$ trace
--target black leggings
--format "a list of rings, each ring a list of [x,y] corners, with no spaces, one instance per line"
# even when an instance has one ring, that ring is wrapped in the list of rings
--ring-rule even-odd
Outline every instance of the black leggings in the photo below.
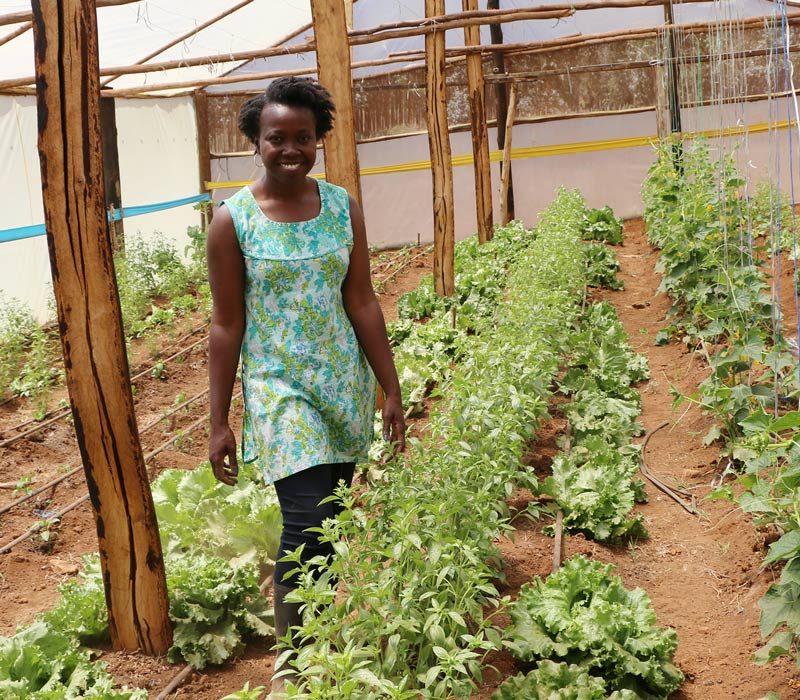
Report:
[[[353,478],[355,467],[354,463],[342,463],[340,464],[324,464],[309,468],[274,482],[280,505],[283,521],[283,528],[278,553],[278,560],[297,549],[301,544],[305,544],[301,561],[305,562],[317,555],[331,555],[334,551],[330,544],[319,543],[319,534],[305,531],[309,528],[320,527],[325,518],[334,518],[342,509],[340,504],[335,502],[319,503],[332,494],[341,479],[349,486]],[[295,589],[299,583],[297,574],[287,578],[285,574],[298,566],[295,562],[282,562],[278,561],[275,568],[275,580],[278,584]]]

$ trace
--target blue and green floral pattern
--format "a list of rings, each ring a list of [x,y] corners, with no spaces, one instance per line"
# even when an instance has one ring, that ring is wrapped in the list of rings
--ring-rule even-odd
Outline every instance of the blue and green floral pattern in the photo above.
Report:
[[[365,461],[372,438],[372,416],[375,399],[375,380],[343,307],[341,286],[348,269],[353,240],[348,195],[344,189],[319,180],[321,211],[315,219],[296,223],[279,223],[266,217],[247,186],[225,202],[231,214],[245,262],[245,292],[246,326],[242,349],[242,375],[245,408],[242,441],[244,462],[257,461],[266,484],[319,464]]]

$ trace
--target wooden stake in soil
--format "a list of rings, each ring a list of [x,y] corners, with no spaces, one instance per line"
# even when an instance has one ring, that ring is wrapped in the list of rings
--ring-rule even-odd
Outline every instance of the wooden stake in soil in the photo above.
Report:
[[[425,40],[426,53],[427,119],[433,186],[434,238],[434,285],[437,295],[449,296],[454,293],[454,206],[451,153],[449,137],[447,110],[445,50],[445,34],[441,31],[427,34]],[[444,12],[445,0],[425,0],[426,17],[438,16]]]
[[[493,230],[493,212],[490,161],[487,120],[485,102],[485,88],[482,57],[480,53],[467,55],[466,61],[468,88],[468,96],[470,108],[476,200],[477,229],[480,243],[484,243],[492,238]],[[477,46],[481,44],[479,26],[464,27],[465,46]],[[461,0],[464,12],[474,11],[478,9],[478,0]]]
[[[149,654],[164,655],[172,644],[163,560],[155,514],[137,431],[106,215],[101,147],[97,30],[94,2],[90,0],[36,0],[32,3],[38,97],[39,149],[47,236],[68,387],[77,436],[97,528],[112,643],[115,649],[141,650]]]
[[[346,8],[342,0],[311,0],[311,4],[317,53],[317,60],[319,80],[330,91],[336,106],[336,127],[324,138],[326,180],[345,188],[357,202],[361,203],[361,190],[353,110],[350,49],[348,38]]]
[[[203,90],[197,90],[194,94],[194,102],[196,119],[199,179],[200,192],[206,192],[206,182],[212,181],[209,131],[208,100],[207,93]],[[209,206],[206,214],[201,216],[202,223],[207,227],[213,216],[213,207]]]
[[[511,160],[513,124],[516,115],[517,87],[516,83],[511,83],[509,102],[506,118],[501,176],[501,190],[500,194],[501,210],[501,224],[505,226],[512,220],[514,216],[513,193],[511,189]]]

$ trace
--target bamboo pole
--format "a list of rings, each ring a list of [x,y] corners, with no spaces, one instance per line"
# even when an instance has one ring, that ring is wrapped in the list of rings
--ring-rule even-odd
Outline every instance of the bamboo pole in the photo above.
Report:
[[[504,150],[506,137],[505,133],[509,101],[508,89],[505,83],[495,83],[495,90],[497,125],[497,145],[500,150]],[[502,211],[501,222],[505,225],[503,219],[509,216],[512,220],[515,216],[514,205],[513,176],[511,172],[511,167],[510,163],[501,163],[500,168],[501,182],[507,177],[506,187],[507,194],[500,204],[507,208]],[[501,51],[497,51],[492,54],[494,65],[494,72],[499,73],[505,73],[505,54]],[[492,44],[503,45],[503,37],[502,28],[498,25],[491,25],[490,30]],[[499,0],[487,0],[487,7],[491,9],[499,7]]]
[[[32,22],[27,22],[15,30],[4,36],[0,40],[0,46],[5,44],[20,36],[28,31],[32,28]]]
[[[0,26],[25,22],[32,21],[34,17],[32,11],[21,11],[17,12],[0,15]],[[140,1],[138,0],[96,0],[93,4],[96,8],[125,5]]]
[[[336,127],[324,138],[326,180],[345,188],[356,201],[361,203],[361,191],[353,109],[350,52],[347,35],[347,21],[344,3],[340,0],[311,0],[311,5],[317,51],[317,60],[319,79],[331,93],[336,109]]]
[[[105,208],[101,145],[96,11],[91,0],[32,0],[33,24],[38,94],[38,138],[45,219],[67,383],[77,437],[96,524],[111,638],[114,649],[141,650],[150,655],[164,655],[172,643],[163,560],[156,518],[137,430]]]
[[[511,83],[510,89],[508,109],[506,117],[502,166],[500,199],[501,205],[501,225],[506,225],[514,218],[513,209],[513,194],[511,190],[511,159],[513,126],[516,114],[517,94],[517,83]]]
[[[485,100],[485,87],[481,53],[474,53],[467,57],[466,63],[471,123],[476,201],[477,229],[480,243],[484,243],[492,238],[493,230],[493,212],[490,161]],[[476,26],[464,27],[464,41],[467,46],[479,46],[481,42],[480,37],[480,28]],[[465,12],[477,10],[477,0],[462,0],[462,6]]]
[[[454,202],[451,157],[447,113],[447,100],[445,80],[445,31],[425,35],[426,57],[427,108],[426,112],[432,172],[434,228],[434,285],[437,295],[448,296],[454,294]],[[425,0],[426,18],[443,14],[445,0]]]
[[[171,48],[190,38],[203,30],[229,16],[245,6],[252,3],[254,0],[241,0],[237,4],[194,27],[190,30],[180,35],[161,47],[151,52],[137,61],[135,65],[141,65]],[[119,77],[119,75],[112,75],[101,81],[101,87],[105,87],[111,82]]]

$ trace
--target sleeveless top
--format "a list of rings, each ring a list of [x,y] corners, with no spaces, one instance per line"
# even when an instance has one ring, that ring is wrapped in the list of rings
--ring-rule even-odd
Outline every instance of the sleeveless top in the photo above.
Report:
[[[245,264],[245,300],[246,324],[241,353],[244,414],[242,441],[243,461],[257,463],[267,484],[316,465],[366,461],[372,438],[376,383],[343,305],[341,287],[347,272],[353,239],[347,190],[319,180],[320,214],[310,221],[291,223],[274,222],[264,214],[247,185],[225,202],[232,217]]]

